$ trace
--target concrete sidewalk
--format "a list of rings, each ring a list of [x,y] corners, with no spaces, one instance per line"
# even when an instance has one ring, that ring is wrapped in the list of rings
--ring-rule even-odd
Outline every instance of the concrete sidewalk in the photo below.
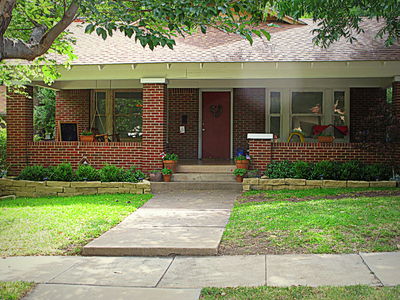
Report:
[[[264,255],[242,256],[173,257],[15,257],[0,259],[0,281],[20,280],[38,282],[38,286],[28,297],[28,299],[88,299],[88,295],[93,298],[109,299],[110,294],[115,299],[198,299],[201,287],[276,286],[282,287],[295,285],[322,286],[328,285],[339,286],[363,284],[373,286],[392,286],[400,284],[400,252],[369,253],[334,255]]]
[[[233,203],[239,193],[234,191],[207,191],[184,191],[168,192],[156,195],[143,206],[129,216],[118,225],[91,242],[83,248],[83,255],[110,256],[159,256],[182,255],[217,255],[218,247],[225,227],[228,222]]]

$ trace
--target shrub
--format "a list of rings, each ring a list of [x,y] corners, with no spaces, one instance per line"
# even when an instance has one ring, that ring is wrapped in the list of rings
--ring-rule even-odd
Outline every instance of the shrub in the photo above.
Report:
[[[374,181],[377,180],[387,180],[391,178],[392,176],[392,170],[389,166],[381,164],[372,164],[368,165],[364,165],[364,180]]]
[[[100,180],[100,178],[99,171],[93,167],[89,165],[80,165],[77,170],[76,173],[76,180],[79,181],[96,181]]]
[[[337,162],[331,161],[321,161],[316,163],[315,163],[312,169],[311,178],[312,179],[326,179],[337,180],[339,176],[338,177],[339,169],[339,165]]]
[[[289,161],[277,161],[269,164],[268,165],[265,174],[268,178],[293,178],[294,176],[293,167],[293,163]]]
[[[352,161],[348,161],[344,162],[339,165],[338,179],[343,180],[362,180],[364,177],[364,170],[365,170],[364,166],[361,162],[353,160]]]
[[[32,166],[28,166],[23,169],[18,176],[17,179],[22,180],[42,181],[46,178],[48,177],[48,169],[40,165],[34,165]]]
[[[132,166],[127,172],[128,176],[127,177],[127,181],[132,182],[138,182],[146,178],[146,176],[142,171],[137,169],[136,167]],[[160,172],[159,170],[158,172]]]
[[[100,179],[101,181],[106,182],[121,182],[128,181],[129,176],[128,172],[124,169],[113,165],[109,165],[107,164],[99,171]]]
[[[257,169],[253,169],[255,170],[248,170],[247,174],[246,175],[247,178],[256,178],[260,177],[260,171]]]
[[[307,179],[311,179],[312,175],[312,172],[313,164],[302,161],[297,161],[293,162],[292,166],[294,178]]]
[[[73,181],[75,176],[74,172],[70,163],[62,163],[54,167],[50,167],[48,172],[49,176],[48,179],[52,181]]]

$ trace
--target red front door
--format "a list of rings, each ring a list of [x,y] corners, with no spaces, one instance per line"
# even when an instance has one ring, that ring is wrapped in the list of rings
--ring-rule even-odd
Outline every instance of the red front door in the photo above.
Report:
[[[202,97],[202,120],[203,124],[202,131],[202,158],[207,159],[230,159],[230,92],[203,92]]]

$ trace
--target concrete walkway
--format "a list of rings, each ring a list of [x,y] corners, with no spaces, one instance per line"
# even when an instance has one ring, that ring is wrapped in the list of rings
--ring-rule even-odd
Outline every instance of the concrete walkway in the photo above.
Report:
[[[269,286],[276,286],[280,287],[296,285],[321,286],[329,285],[334,286],[355,285],[360,284],[372,286],[392,286],[400,284],[400,252],[368,253],[337,255],[265,255],[243,256],[167,257],[15,257],[0,259],[0,281],[24,280],[40,283],[26,299],[110,299],[198,299],[202,287]]]
[[[84,247],[83,255],[112,256],[159,256],[182,255],[217,255],[218,247],[225,227],[229,219],[230,213],[235,199],[240,193],[233,191],[216,190],[210,191],[205,190],[201,191],[189,191],[169,192],[156,195],[141,208],[129,216],[118,225]]]

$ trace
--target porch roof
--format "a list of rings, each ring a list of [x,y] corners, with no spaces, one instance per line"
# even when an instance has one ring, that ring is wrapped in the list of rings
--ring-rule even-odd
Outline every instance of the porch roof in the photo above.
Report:
[[[68,28],[76,39],[75,53],[79,57],[72,63],[75,65],[153,63],[223,62],[280,62],[284,61],[293,62],[320,61],[369,61],[384,60],[389,61],[400,60],[400,44],[398,43],[388,48],[384,46],[384,40],[375,38],[381,25],[375,20],[364,20],[363,25],[365,32],[358,35],[357,40],[352,45],[343,39],[333,44],[327,49],[323,49],[313,44],[313,37],[312,30],[318,26],[310,19],[302,19],[305,25],[295,24],[279,23],[280,28],[262,26],[271,32],[271,41],[255,38],[253,46],[246,40],[237,35],[224,33],[215,29],[210,29],[206,35],[200,33],[184,38],[177,38],[174,50],[167,48],[158,47],[153,51],[126,37],[118,31],[111,37],[104,40],[95,33],[89,34],[83,33],[86,25],[81,23],[74,23]]]

